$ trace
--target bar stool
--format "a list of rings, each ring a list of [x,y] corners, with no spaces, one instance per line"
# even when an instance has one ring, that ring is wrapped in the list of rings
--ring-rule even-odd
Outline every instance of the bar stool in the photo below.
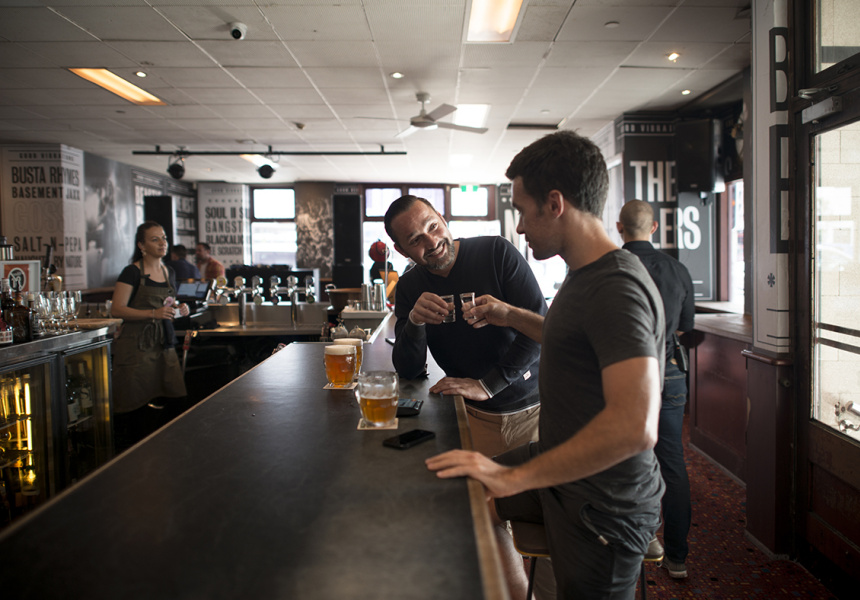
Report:
[[[533,589],[537,559],[550,557],[544,524],[540,524],[518,521],[510,521],[515,549],[522,555],[530,558],[527,594],[526,599],[531,600]],[[640,600],[647,600],[647,585],[645,571],[645,562],[661,564],[664,556],[644,558],[640,570]]]
[[[549,558],[549,552],[544,525],[520,521],[510,521],[515,549],[522,555],[530,558],[530,565],[526,600],[531,600],[532,596],[534,581],[537,559],[542,558]]]

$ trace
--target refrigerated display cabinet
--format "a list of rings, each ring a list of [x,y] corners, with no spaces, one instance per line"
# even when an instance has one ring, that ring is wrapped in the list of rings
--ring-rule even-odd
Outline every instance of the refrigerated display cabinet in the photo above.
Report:
[[[97,330],[69,333],[0,349],[0,528],[24,515],[95,470],[113,457],[111,417],[110,341],[108,327]]]

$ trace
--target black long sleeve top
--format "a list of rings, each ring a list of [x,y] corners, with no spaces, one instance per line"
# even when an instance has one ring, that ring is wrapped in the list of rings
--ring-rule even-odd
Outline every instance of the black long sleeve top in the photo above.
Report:
[[[460,244],[455,264],[446,277],[433,274],[423,267],[415,267],[400,277],[395,298],[396,338],[393,353],[393,362],[398,374],[407,379],[416,378],[424,372],[427,348],[447,376],[480,379],[493,396],[487,401],[466,401],[480,410],[499,413],[516,412],[539,402],[538,392],[539,344],[513,329],[489,325],[476,330],[462,318],[459,293],[474,292],[476,298],[487,293],[508,303],[544,315],[547,309],[546,302],[531,269],[523,257],[510,242],[500,237],[478,237],[458,240]],[[455,296],[456,321],[452,323],[416,325],[407,317],[423,291],[429,291],[438,295],[451,294]]]

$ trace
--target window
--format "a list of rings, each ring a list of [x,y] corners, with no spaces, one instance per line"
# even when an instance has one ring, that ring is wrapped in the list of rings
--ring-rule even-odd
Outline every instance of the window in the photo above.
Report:
[[[375,217],[383,218],[390,204],[403,195],[402,187],[392,187],[390,188],[365,188],[365,217]]]
[[[407,194],[417,196],[428,200],[440,214],[445,215],[445,188],[438,187],[434,188],[409,188]]]
[[[452,188],[451,193],[451,209],[450,213],[452,217],[487,217],[489,214],[489,198],[488,187],[474,186],[463,186]]]
[[[728,265],[729,271],[729,290],[728,301],[739,308],[739,312],[743,312],[745,293],[744,230],[744,186],[743,179],[727,184],[729,207],[729,221],[728,225],[729,233]]]
[[[394,185],[387,187],[364,187],[365,207],[363,230],[364,249],[363,264],[368,271],[372,263],[367,252],[371,244],[377,240],[382,240],[389,248],[390,254],[389,259],[397,272],[402,273],[408,263],[407,259],[394,250],[392,241],[384,230],[384,216],[392,202],[404,195],[414,195],[428,200],[445,219],[454,238],[482,236],[487,235],[501,235],[501,223],[495,219],[495,186],[483,186],[479,185],[457,186],[428,185],[423,187],[411,187],[407,185]]]
[[[253,264],[264,265],[285,265],[296,266],[297,236],[295,217],[295,191],[291,188],[256,188],[252,190],[251,225],[250,229],[251,241],[251,259]]]

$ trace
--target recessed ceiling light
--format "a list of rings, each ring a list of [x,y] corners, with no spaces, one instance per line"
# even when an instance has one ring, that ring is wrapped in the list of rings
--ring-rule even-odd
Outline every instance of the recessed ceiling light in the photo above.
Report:
[[[452,120],[455,124],[474,127],[485,127],[487,116],[491,105],[483,104],[459,104],[456,111],[453,116]]]
[[[521,7],[527,3],[522,0],[509,0],[505,1],[491,0],[472,0],[468,18],[466,37],[467,42],[487,43],[512,42],[521,19]]]
[[[400,72],[393,72],[389,75],[394,79],[400,79],[404,78],[404,74]]]
[[[675,63],[680,56],[680,54],[676,52],[673,52],[667,55],[667,59]]]
[[[143,78],[147,77],[147,73],[146,73],[142,71],[138,71],[134,74],[137,76],[141,78]]]
[[[687,89],[686,89],[681,92],[682,95],[687,95],[691,94],[691,90]]]
[[[240,144],[244,144],[249,145],[258,143],[253,139],[240,139],[235,141]]]
[[[166,103],[160,99],[106,69],[96,68],[69,68],[71,72],[137,105],[153,106],[162,105],[166,105]]]
[[[542,109],[541,111],[540,109],[540,114],[550,114],[550,110],[548,109]]]
[[[604,24],[604,28],[611,29],[616,28],[620,26],[620,23],[617,21],[609,21]]]

